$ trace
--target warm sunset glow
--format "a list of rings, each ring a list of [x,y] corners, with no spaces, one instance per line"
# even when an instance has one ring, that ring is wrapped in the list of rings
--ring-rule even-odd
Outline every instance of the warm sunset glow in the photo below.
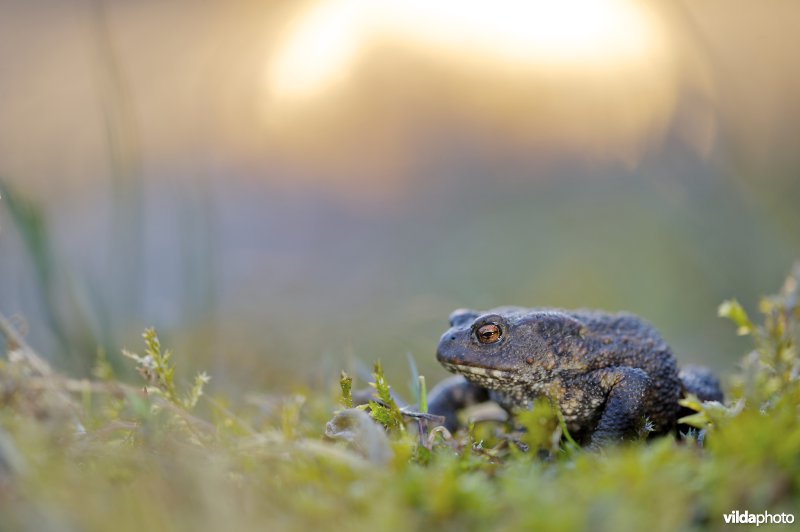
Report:
[[[307,14],[286,43],[270,68],[268,83],[276,93],[302,95],[314,92],[324,85],[334,82],[345,73],[357,52],[361,39],[361,21],[358,16],[362,7],[360,0],[336,0],[322,2]]]
[[[649,13],[632,0],[323,0],[301,18],[270,64],[267,80],[270,91],[275,96],[307,97],[316,94],[346,77],[359,53],[379,39],[387,40],[471,59],[477,58],[500,64],[512,64],[535,68],[619,68],[641,61],[659,51],[661,44],[658,28]]]

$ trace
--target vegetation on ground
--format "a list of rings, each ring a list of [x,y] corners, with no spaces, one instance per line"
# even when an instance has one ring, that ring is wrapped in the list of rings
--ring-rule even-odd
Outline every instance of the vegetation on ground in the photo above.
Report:
[[[475,421],[467,429],[451,435],[426,413],[424,379],[419,380],[416,408],[399,407],[379,363],[374,366],[373,401],[353,407],[358,384],[345,374],[326,391],[279,397],[264,396],[242,403],[206,393],[209,376],[202,372],[186,385],[175,374],[182,355],[163,349],[154,330],[144,332],[144,354],[125,353],[142,377],[139,382],[123,382],[100,353],[92,379],[74,379],[55,371],[29,347],[12,322],[0,316],[6,356],[0,362],[0,528],[17,530],[294,530],[341,528],[352,530],[434,529],[439,530],[686,530],[724,527],[723,515],[735,510],[753,513],[796,513],[800,505],[800,304],[800,264],[777,295],[762,299],[755,320],[734,300],[721,304],[720,315],[734,321],[738,334],[751,336],[754,346],[728,384],[726,403],[701,403],[691,396],[682,403],[696,412],[682,420],[693,428],[682,437],[633,441],[592,453],[576,446],[565,433],[558,414],[546,400],[516,417],[524,432],[501,420]]]

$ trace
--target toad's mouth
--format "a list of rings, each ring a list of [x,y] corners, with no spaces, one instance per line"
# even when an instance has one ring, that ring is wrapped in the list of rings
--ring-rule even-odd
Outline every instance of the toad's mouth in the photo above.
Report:
[[[466,374],[488,377],[492,377],[501,379],[506,378],[510,378],[515,374],[511,371],[480,367],[446,362],[442,362],[443,366],[450,371],[455,373]]]

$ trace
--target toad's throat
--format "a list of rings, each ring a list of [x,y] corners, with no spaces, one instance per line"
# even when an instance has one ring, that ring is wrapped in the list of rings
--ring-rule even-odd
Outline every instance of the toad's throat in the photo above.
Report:
[[[465,375],[485,377],[491,377],[499,379],[510,379],[514,377],[514,372],[510,371],[459,364],[447,362],[442,362],[443,366],[451,372]]]

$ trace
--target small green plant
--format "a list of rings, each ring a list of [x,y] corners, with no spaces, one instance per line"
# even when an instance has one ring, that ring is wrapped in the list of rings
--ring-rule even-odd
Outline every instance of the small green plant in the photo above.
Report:
[[[353,377],[348,376],[343,370],[340,377],[341,401],[342,405],[346,408],[352,408],[354,403],[353,402],[352,391]]]
[[[800,308],[797,301],[800,296],[800,263],[797,263],[778,294],[761,298],[758,306],[763,322],[758,324],[752,320],[740,303],[734,299],[723,302],[718,309],[719,316],[731,320],[737,327],[736,334],[753,337],[754,349],[743,358],[741,374],[733,376],[731,391],[735,399],[728,406],[712,402],[703,403],[693,396],[683,399],[680,405],[696,410],[695,414],[684,417],[681,422],[702,429],[727,424],[734,418],[746,411],[754,409],[766,415],[784,398],[797,393],[800,388],[800,356],[798,352],[798,339],[800,335]]]
[[[767,407],[780,395],[797,386],[800,375],[800,355],[798,351],[798,339],[800,335],[800,263],[797,263],[779,293],[775,295],[761,298],[758,307],[763,319],[761,325],[755,325],[741,306],[735,300],[727,301],[720,307],[720,315],[729,318],[738,325],[738,333],[753,337],[754,349],[743,360],[743,374],[734,379],[734,386],[737,393],[751,400],[757,401],[761,407]]]
[[[149,386],[147,391],[159,394],[172,403],[187,410],[193,410],[204,391],[204,386],[210,381],[210,377],[204,372],[198,373],[190,389],[184,395],[179,395],[175,382],[175,365],[171,362],[172,354],[170,350],[162,351],[159,339],[154,329],[148,327],[143,334],[145,345],[145,355],[141,356],[123,349],[123,354],[137,363],[137,370]]]
[[[800,336],[800,308],[797,301],[800,296],[800,263],[797,263],[778,295],[761,298],[758,307],[764,321],[759,325],[754,324],[742,307],[735,300],[727,301],[720,307],[719,313],[738,324],[737,334],[752,336],[755,348],[743,360],[743,374],[733,382],[737,392],[765,407],[772,403],[777,397],[796,385],[800,376],[800,357],[798,353],[798,336]]]
[[[370,384],[375,390],[378,401],[373,400],[369,402],[370,412],[374,419],[389,429],[404,432],[405,428],[403,414],[391,394],[391,388],[386,379],[380,362],[379,361],[374,364],[373,373],[376,382]]]

